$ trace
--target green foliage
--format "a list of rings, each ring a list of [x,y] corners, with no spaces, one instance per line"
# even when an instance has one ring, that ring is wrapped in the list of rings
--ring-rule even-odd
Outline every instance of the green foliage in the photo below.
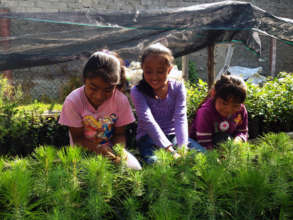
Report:
[[[38,147],[42,145],[53,145],[59,147],[67,145],[69,140],[67,128],[58,124],[58,117],[47,117],[41,116],[41,113],[36,110],[34,111],[21,111],[17,109],[15,104],[9,103],[1,107],[0,112],[0,155],[4,155],[8,154],[13,155],[26,155],[32,152],[34,148]]]
[[[196,83],[199,79],[199,75],[196,67],[196,63],[190,60],[189,59],[188,66],[188,81],[191,83]],[[175,64],[177,65],[178,69],[181,69],[182,71],[182,58],[179,58],[175,60]]]
[[[191,121],[194,117],[197,109],[200,104],[204,99],[207,95],[208,91],[207,83],[200,79],[199,79],[197,83],[195,84],[188,82],[186,83],[187,93],[187,112],[188,120]]]
[[[270,131],[271,128],[281,128],[281,130],[286,131],[293,129],[292,124],[293,126],[293,73],[280,73],[277,77],[270,79],[261,87],[248,83],[248,96],[246,101],[246,105],[249,115],[251,119],[256,118],[261,118],[264,125],[264,132]]]
[[[22,99],[22,94],[20,88],[11,86],[6,79],[0,79],[0,155],[26,155],[32,152],[37,147],[44,145],[52,145],[60,147],[68,144],[68,137],[66,128],[58,124],[58,115],[50,117],[41,116],[45,109],[50,110],[61,109],[61,105],[47,104],[46,105],[35,101],[34,104],[25,106],[20,106]]]
[[[66,97],[69,93],[75,89],[76,89],[83,85],[83,82],[81,77],[79,76],[75,76],[70,78],[69,82],[68,82],[64,85],[60,91],[60,96],[58,97],[60,97],[58,101],[61,101],[59,102],[63,103]]]
[[[3,105],[13,103],[17,104],[21,102],[23,96],[22,91],[20,87],[16,87],[9,83],[9,81],[5,78],[1,76],[0,77],[0,109]]]
[[[236,144],[231,141],[222,144],[217,150],[209,151],[205,154],[191,151],[176,160],[168,152],[161,150],[157,151],[158,162],[139,171],[129,169],[122,165],[116,165],[106,158],[86,151],[82,148],[74,147],[68,147],[58,150],[50,146],[37,148],[31,156],[23,159],[10,157],[0,158],[0,219],[142,219],[235,219],[293,219],[293,141],[284,133],[267,135],[258,139],[254,145],[249,143]],[[122,147],[118,146],[114,148],[120,153]]]
[[[51,104],[39,102],[36,99],[32,104],[18,105],[16,109],[20,111],[30,112],[34,112],[43,113],[47,111],[50,112],[60,112],[62,109],[62,104],[55,103],[51,103]]]
[[[196,83],[199,79],[199,75],[196,68],[196,64],[195,62],[189,61],[188,66],[188,70],[189,82],[192,83]]]

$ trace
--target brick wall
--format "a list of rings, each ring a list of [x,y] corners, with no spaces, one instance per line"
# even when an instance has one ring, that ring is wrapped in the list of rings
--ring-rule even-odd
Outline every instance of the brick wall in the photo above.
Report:
[[[167,7],[181,7],[193,5],[195,4],[219,2],[218,0],[0,0],[0,8],[7,8],[12,11],[17,12],[42,12],[77,11],[83,11],[99,9],[100,10],[128,10],[151,9],[155,9]],[[262,66],[264,70],[263,73],[268,75],[269,71],[269,62],[270,38],[266,37],[262,37],[262,57],[259,59],[242,45],[237,45],[234,51],[231,65],[237,65],[249,67],[255,67]],[[245,0],[246,2],[250,2],[263,9],[271,13],[281,17],[287,17],[293,19],[293,7],[292,0]],[[16,74],[25,72],[38,75],[43,71],[51,77],[55,74],[60,77],[60,73],[68,72],[72,72],[72,67],[76,67],[74,72],[78,72],[81,71],[82,62],[83,61],[57,65],[51,65],[50,67],[42,68],[30,68],[23,70],[12,71]],[[292,46],[287,45],[281,42],[277,42],[277,72],[282,71],[293,72],[293,64],[292,60],[293,50]],[[195,62],[198,73],[204,78],[206,78],[207,68],[206,70],[207,56],[207,50],[203,50],[192,54],[191,60]],[[220,70],[225,58],[225,47],[221,46],[217,46],[216,51],[216,71]]]

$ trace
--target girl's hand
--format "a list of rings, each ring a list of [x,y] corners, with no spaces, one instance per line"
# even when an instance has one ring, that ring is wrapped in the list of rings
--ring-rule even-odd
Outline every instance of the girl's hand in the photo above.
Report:
[[[182,156],[176,152],[174,153],[173,154],[173,158],[176,159],[180,158]]]
[[[107,144],[102,144],[104,145],[97,146],[96,150],[97,148],[97,151],[96,152],[105,156],[114,161],[114,159],[115,161],[117,157],[114,153],[111,147],[112,146],[110,146]]]
[[[174,159],[176,159],[180,157],[181,157],[174,149],[172,145],[168,146],[166,149],[165,147],[166,151],[167,151],[173,154]]]
[[[115,164],[120,164],[121,162],[121,158],[119,156],[115,156],[115,159],[114,157],[113,161]]]
[[[189,150],[189,148],[185,146],[182,146],[182,147],[178,149],[178,151],[179,155],[184,156],[182,157],[186,156]]]
[[[234,138],[233,142],[237,144],[238,143],[242,143],[243,141],[241,137],[237,136],[238,137]]]

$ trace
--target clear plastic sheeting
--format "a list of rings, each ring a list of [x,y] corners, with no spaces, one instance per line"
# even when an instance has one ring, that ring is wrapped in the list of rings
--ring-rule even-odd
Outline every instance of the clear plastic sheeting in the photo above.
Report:
[[[119,11],[115,12],[99,12],[81,13],[77,12],[51,13],[0,13],[0,19],[1,29],[8,26],[9,30],[0,36],[0,71],[5,70],[52,64],[64,62],[87,57],[93,52],[99,49],[106,48],[117,51],[124,59],[137,60],[142,48],[154,42],[160,42],[169,47],[174,53],[175,57],[182,56],[196,51],[218,42],[241,42],[260,55],[261,45],[258,33],[270,36],[293,45],[293,21],[274,16],[259,8],[249,3],[229,1],[216,3],[198,5],[182,8],[158,10],[151,10],[128,12]]]
[[[234,75],[240,77],[244,80],[254,84],[261,84],[265,82],[266,81],[266,77],[260,74],[262,71],[263,70],[262,67],[250,68],[238,66],[230,66],[228,70],[228,72],[232,75]]]

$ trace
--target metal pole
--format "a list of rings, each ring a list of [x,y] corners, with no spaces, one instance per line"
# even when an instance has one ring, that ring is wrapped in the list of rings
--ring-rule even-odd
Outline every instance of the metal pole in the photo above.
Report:
[[[189,57],[187,54],[186,56],[182,56],[182,72],[184,80],[187,81],[189,78],[189,66],[188,68],[189,61]]]
[[[207,65],[208,69],[208,88],[210,89],[212,86],[214,82],[215,78],[215,55],[214,53],[215,49],[215,45],[213,44],[208,47],[208,61]]]
[[[274,38],[273,37],[271,41],[270,54],[270,72],[272,76],[275,76],[276,70],[276,46],[277,48],[276,43],[276,39]]]

